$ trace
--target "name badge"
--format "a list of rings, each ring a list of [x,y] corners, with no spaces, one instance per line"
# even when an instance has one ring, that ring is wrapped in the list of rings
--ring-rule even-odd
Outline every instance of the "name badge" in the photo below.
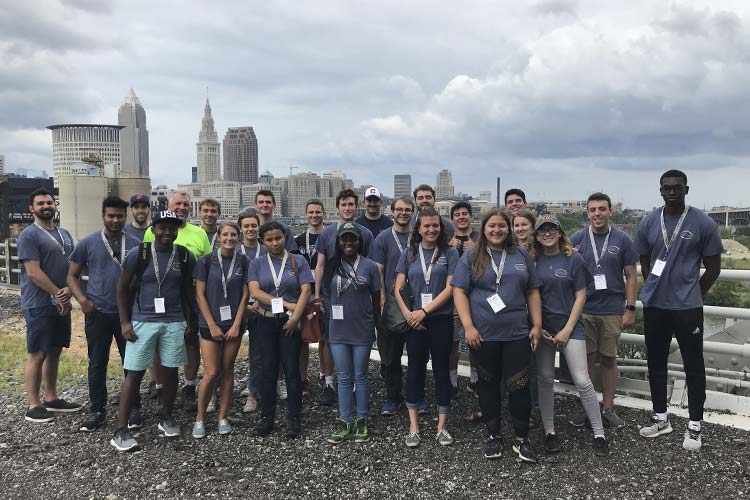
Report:
[[[154,300],[154,305],[155,313],[157,313],[161,314],[166,312],[165,307],[165,299],[162,297],[155,297]]]
[[[231,320],[232,316],[231,311],[231,306],[221,306],[219,310],[220,310],[220,317],[221,321],[227,321]]]
[[[431,293],[421,293],[421,306],[424,307],[433,301],[433,297]]]
[[[652,267],[651,272],[651,274],[656,275],[654,276],[660,277],[666,265],[666,261],[661,259],[657,259],[657,260]]]
[[[332,305],[332,318],[335,320],[343,320],[344,318],[344,314],[343,305]]]
[[[595,275],[594,276],[594,280],[595,290],[605,290],[607,289],[607,285],[606,276],[603,274],[597,274]]]
[[[497,313],[502,310],[506,307],[500,296],[496,293],[487,298],[487,301],[491,307],[494,313]]]
[[[272,312],[272,313],[277,314],[282,313],[284,312],[283,303],[283,299],[279,297],[275,298],[272,298],[271,302]]]

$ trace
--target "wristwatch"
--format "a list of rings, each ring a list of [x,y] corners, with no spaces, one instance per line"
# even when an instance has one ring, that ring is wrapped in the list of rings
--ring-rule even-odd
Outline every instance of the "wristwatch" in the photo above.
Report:
[[[625,306],[625,309],[631,311],[635,311],[636,309],[635,305],[631,305],[629,304]]]

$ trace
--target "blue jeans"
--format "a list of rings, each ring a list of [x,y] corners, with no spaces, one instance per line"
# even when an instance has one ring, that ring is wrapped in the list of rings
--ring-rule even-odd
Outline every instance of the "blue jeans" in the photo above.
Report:
[[[407,332],[406,343],[408,358],[406,389],[407,409],[419,409],[419,402],[425,400],[426,365],[431,356],[432,366],[435,388],[435,395],[439,414],[449,414],[451,390],[449,368],[449,358],[452,347],[453,335],[453,318],[449,315],[437,315],[426,318],[423,323],[427,330],[411,330]]]
[[[330,346],[338,377],[339,415],[341,419],[352,422],[352,397],[353,385],[356,384],[356,417],[368,417],[368,403],[370,390],[368,377],[371,346],[331,343]]]
[[[256,348],[262,361],[261,366],[260,408],[262,417],[275,417],[277,397],[276,388],[278,369],[281,365],[285,375],[288,395],[287,404],[287,418],[299,418],[301,413],[302,399],[301,383],[299,371],[299,356],[301,344],[301,337],[298,331],[289,336],[285,335],[282,328],[288,319],[285,314],[283,318],[275,318],[259,317],[256,324]]]

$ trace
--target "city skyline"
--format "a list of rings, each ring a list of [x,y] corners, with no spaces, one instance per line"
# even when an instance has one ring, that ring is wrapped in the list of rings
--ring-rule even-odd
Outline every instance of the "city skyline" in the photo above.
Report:
[[[149,177],[149,141],[146,116],[145,110],[132,87],[118,110],[118,125],[125,127],[120,132],[120,174],[134,176]]]
[[[248,126],[246,127],[230,127],[225,134],[223,141],[223,176],[224,180],[238,182],[244,184],[258,182],[258,142],[253,127]]]
[[[658,177],[665,169],[678,168],[687,172],[692,189],[688,199],[694,206],[747,205],[750,179],[750,132],[744,124],[750,100],[741,83],[750,78],[750,62],[743,57],[750,47],[750,4],[736,0],[692,0],[679,5],[641,0],[618,4],[579,0],[519,2],[509,5],[481,1],[457,14],[454,6],[386,1],[376,7],[359,1],[318,6],[271,3],[258,8],[237,1],[208,15],[200,2],[186,0],[179,9],[141,1],[105,3],[29,0],[7,11],[3,58],[0,139],[7,169],[51,170],[51,146],[45,126],[51,123],[111,123],[124,94],[132,86],[147,105],[151,176],[155,182],[173,185],[190,180],[190,168],[196,165],[195,133],[206,85],[210,87],[222,138],[228,125],[252,124],[262,137],[258,163],[278,175],[286,175],[290,164],[312,171],[343,170],[358,184],[379,184],[388,193],[392,174],[412,174],[413,184],[433,183],[438,170],[451,169],[456,190],[472,194],[495,187],[486,179],[502,178],[502,187],[517,187],[550,199],[578,198],[599,189],[633,207],[659,206]]]
[[[211,108],[208,97],[206,97],[204,108],[204,114],[201,123],[198,142],[196,144],[196,150],[197,182],[201,184],[221,179],[221,170],[220,147],[218,140],[218,135],[215,129]]]

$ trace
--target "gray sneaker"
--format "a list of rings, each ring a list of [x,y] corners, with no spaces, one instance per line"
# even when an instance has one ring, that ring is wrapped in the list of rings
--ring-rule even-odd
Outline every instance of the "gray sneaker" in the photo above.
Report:
[[[618,429],[624,427],[625,423],[623,419],[618,416],[613,408],[611,409],[605,409],[602,413],[602,419],[604,426],[613,429]]]
[[[685,435],[683,443],[683,449],[690,451],[699,451],[702,445],[701,432],[689,428],[685,430]]]
[[[641,436],[645,438],[654,438],[662,435],[671,433],[673,429],[668,418],[666,421],[662,421],[654,414],[651,419],[651,425],[644,426],[639,431]]]
[[[418,432],[409,432],[405,440],[405,443],[407,447],[412,448],[419,446],[420,442],[421,442],[421,438]]]
[[[169,416],[162,418],[158,425],[158,429],[163,433],[164,437],[170,438],[171,437],[176,437],[180,435],[180,428],[176,421],[175,421],[173,417]]]
[[[193,438],[198,439],[203,439],[206,435],[205,423],[201,421],[196,421],[193,426],[192,433]]]
[[[109,443],[119,451],[132,451],[139,449],[139,445],[130,432],[127,428],[123,428],[117,430]]]
[[[227,419],[221,419],[218,423],[218,431],[220,435],[226,435],[231,433],[232,431],[232,427],[230,423]]]
[[[444,446],[448,446],[453,444],[454,440],[447,430],[442,430],[437,433],[436,439],[440,445]]]

